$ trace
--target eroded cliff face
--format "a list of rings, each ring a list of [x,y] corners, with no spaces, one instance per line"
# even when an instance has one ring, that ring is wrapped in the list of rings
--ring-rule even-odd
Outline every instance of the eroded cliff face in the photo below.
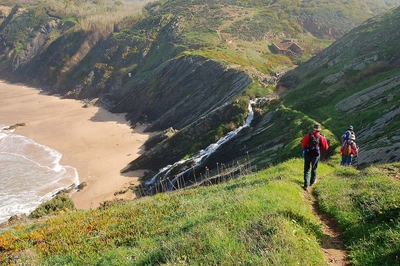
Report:
[[[43,15],[41,24],[34,29],[30,38],[15,37],[10,31],[30,19],[29,11],[16,7],[11,10],[4,11],[5,22],[2,26],[0,36],[3,40],[2,53],[2,77],[40,86],[50,92],[67,98],[88,99],[98,98],[101,105],[114,112],[128,113],[127,117],[133,126],[138,122],[152,122],[149,131],[162,130],[170,127],[180,129],[211,112],[216,108],[231,101],[253,81],[246,73],[198,56],[178,56],[182,49],[173,44],[180,36],[180,17],[166,16],[140,22],[128,31],[116,33],[105,39],[101,39],[93,33],[78,31],[73,23]],[[16,38],[26,41],[26,45],[17,51],[14,45]]]
[[[327,13],[325,14],[320,14],[321,17],[319,19],[317,18],[302,16],[300,20],[300,23],[302,27],[313,35],[319,38],[325,38],[329,39],[334,40],[343,36],[348,30],[348,25],[352,25],[354,27],[360,23],[357,21],[355,21],[348,18],[339,17],[335,17],[335,15],[331,13]],[[333,26],[333,23],[329,23],[333,20],[334,21],[342,21],[342,28],[337,25]],[[320,19],[323,17],[325,19]]]
[[[129,113],[127,117],[130,119],[133,124],[144,121],[151,122],[147,130],[150,131],[160,131],[172,126],[175,129],[180,129],[207,115],[226,103],[230,102],[250,85],[252,81],[250,77],[244,72],[232,68],[226,67],[215,61],[195,56],[186,56],[174,59],[165,63],[158,70],[153,72],[149,78],[144,83],[137,86],[132,86],[126,93],[122,101],[115,106],[112,110],[115,112],[124,112]]]
[[[167,129],[175,133],[159,146],[160,140],[155,142],[156,149],[151,149],[128,169],[137,167],[154,170],[180,159],[188,154],[197,152],[233,128],[242,124],[247,109],[245,101],[239,102],[238,97],[252,82],[252,78],[245,72],[219,62],[199,56],[181,55],[182,47],[173,43],[179,42],[181,27],[181,17],[164,16],[141,21],[130,29],[122,32],[116,32],[108,38],[98,38],[90,33],[78,30],[73,23],[50,17],[44,16],[46,18],[34,32],[34,37],[26,38],[27,44],[17,53],[12,45],[13,37],[9,32],[9,25],[4,24],[4,30],[0,35],[5,40],[2,58],[3,75],[19,81],[37,85],[51,93],[66,98],[80,99],[97,103],[113,112],[127,113],[126,117],[134,127],[137,123],[147,123],[147,131],[161,131]],[[15,8],[15,16],[8,12],[8,22],[19,24],[30,16],[27,11]]]
[[[157,136],[165,134],[163,130],[146,144],[146,151],[134,161],[130,163],[124,171],[127,171],[139,169],[147,169],[156,172],[160,169],[170,164],[172,164],[182,159],[188,154],[193,154],[203,149],[207,146],[219,140],[210,136],[210,131],[216,135],[214,129],[232,119],[230,117],[238,116],[242,117],[242,109],[238,107],[237,103],[233,102],[228,102],[208,112],[208,114],[195,120],[180,130],[172,130],[172,128],[165,130],[171,133],[168,138],[161,139]],[[234,128],[231,128],[226,130],[225,134]]]
[[[71,60],[71,55],[75,55],[87,37],[81,32],[74,31],[75,23],[68,21],[64,21],[47,15],[37,16],[34,11],[16,6],[10,9],[1,5],[2,12],[5,17],[0,27],[0,60],[1,78],[13,81],[24,82],[33,85],[49,87],[55,85],[62,75],[60,68]]]

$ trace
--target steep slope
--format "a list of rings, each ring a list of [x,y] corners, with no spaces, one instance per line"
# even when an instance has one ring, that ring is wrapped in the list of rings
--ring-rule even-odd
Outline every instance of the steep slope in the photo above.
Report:
[[[349,33],[312,59],[286,75],[281,81],[281,85],[287,87],[290,91],[284,101],[287,106],[308,114],[312,117],[321,121],[338,135],[350,124],[354,125],[357,133],[357,140],[361,148],[359,163],[364,164],[399,161],[400,157],[398,152],[400,135],[399,126],[400,70],[400,55],[399,51],[400,37],[399,29],[400,25],[400,9],[397,8],[367,21]],[[305,106],[303,102],[313,102],[312,106]]]
[[[329,256],[341,243],[339,236],[327,233],[322,226],[327,225],[314,215],[309,195],[301,189],[303,159],[292,159],[255,174],[245,175],[216,186],[206,186],[182,190],[175,193],[166,193],[127,202],[105,202],[101,209],[84,211],[69,211],[65,208],[61,211],[54,212],[51,204],[43,206],[36,214],[47,213],[52,215],[6,228],[0,228],[0,263],[6,265],[181,265],[336,265],[368,265],[372,266],[399,265],[400,209],[398,205],[400,198],[400,163],[372,166],[360,171],[350,167],[340,167],[338,156],[328,163],[320,163],[318,183],[313,189],[313,194],[317,199],[320,210],[332,217],[343,232],[343,240],[348,256]]]
[[[250,159],[253,167],[262,168],[271,164],[301,155],[301,138],[310,131],[312,124],[316,121],[322,124],[324,128],[323,132],[329,140],[330,148],[326,156],[337,154],[341,136],[350,124],[356,128],[357,142],[360,147],[356,165],[361,166],[374,163],[394,162],[400,160],[399,149],[399,95],[400,89],[399,69],[400,7],[381,15],[369,20],[351,31],[339,40],[307,62],[283,75],[277,88],[281,97],[281,101],[274,99],[267,101],[260,101],[253,106],[256,110],[256,116],[251,128],[220,148],[204,162],[202,168],[194,175],[190,170],[181,182],[188,184],[192,183],[200,173],[218,176],[218,164],[232,166],[236,161],[243,162]],[[176,175],[193,166],[189,164],[162,177],[163,182],[175,182]],[[140,164],[146,156],[155,157],[156,147],[151,152],[143,155],[131,164],[133,170],[146,164]]]
[[[126,113],[133,126],[137,123],[148,123],[148,130],[167,131],[145,145],[149,150],[136,161],[129,165],[124,171],[140,168],[150,169],[154,173],[160,168],[191,155],[213,143],[233,129],[241,125],[248,113],[248,101],[256,97],[261,97],[254,106],[255,118],[250,127],[212,154],[199,172],[210,169],[210,173],[217,172],[216,165],[251,159],[253,166],[261,168],[300,154],[299,140],[316,120],[323,123],[332,147],[328,155],[334,154],[339,143],[338,136],[348,123],[356,124],[350,118],[339,118],[341,103],[334,112],[329,100],[313,94],[313,84],[327,77],[324,84],[340,73],[316,69],[303,76],[296,74],[316,60],[301,64],[297,71],[284,76],[277,91],[275,88],[282,74],[294,68],[328,46],[335,39],[373,15],[400,3],[396,1],[375,2],[371,1],[284,1],[224,1],[163,1],[149,3],[140,17],[129,17],[129,23],[114,22],[113,30],[106,34],[100,34],[100,30],[83,28],[82,18],[77,19],[66,17],[66,13],[37,4],[4,9],[7,14],[0,27],[0,64],[2,77],[11,81],[26,82],[46,89],[50,93],[59,94],[64,97],[86,100],[98,99],[97,103],[113,111]],[[371,123],[381,117],[377,112],[367,108],[371,115],[364,123]],[[366,52],[380,47],[362,48],[352,44],[353,49]],[[129,2],[106,2],[114,9]],[[287,93],[285,87],[298,89],[289,92],[281,103],[279,97]],[[331,86],[323,85],[336,96],[336,84]],[[325,61],[328,49],[320,53],[320,61]],[[335,104],[346,98],[338,95]],[[77,1],[71,1],[72,5],[82,5]],[[311,108],[310,102],[321,105]],[[339,54],[342,47],[334,46]],[[338,115],[338,120],[328,119]],[[374,136],[364,141],[374,141]],[[307,83],[302,85],[299,80]]]
[[[344,36],[310,60],[283,75],[274,95],[258,99],[253,106],[255,113],[252,123],[209,157],[198,171],[206,174],[208,184],[231,178],[244,164],[247,171],[269,169],[222,185],[164,194],[114,206],[104,205],[104,209],[68,213],[17,226],[1,234],[0,261],[11,264],[78,264],[131,265],[133,261],[143,264],[231,264],[322,265],[329,262],[323,260],[320,248],[327,248],[323,232],[300,188],[302,181],[302,159],[288,159],[301,156],[300,141],[315,121],[320,122],[331,147],[326,156],[333,156],[329,162],[321,164],[319,170],[320,178],[313,192],[318,198],[320,208],[334,217],[343,230],[351,263],[363,265],[399,264],[399,163],[373,166],[360,171],[351,167],[339,167],[338,150],[341,135],[350,123],[355,127],[358,143],[361,147],[356,166],[399,160],[399,61],[400,7],[367,21]],[[53,93],[83,99],[101,96],[101,102],[119,111],[130,110],[129,117],[133,122],[148,121],[151,129],[162,129],[172,125],[180,130],[170,128],[146,144],[148,152],[128,166],[126,170],[143,167],[157,172],[157,168],[189,156],[240,124],[245,119],[248,98],[255,96],[253,84],[247,89],[249,79],[257,80],[259,72],[228,60],[222,65],[220,56],[211,61],[210,56],[225,54],[208,50],[187,50],[182,43],[172,44],[180,27],[173,16],[160,16],[162,23],[151,39],[137,28],[117,33],[111,38],[96,41],[83,60],[63,77],[51,74],[47,84],[55,84]],[[43,61],[53,51],[69,62],[64,51],[77,52],[90,39],[81,32],[72,31],[69,24],[60,23],[53,29],[66,29],[62,38],[41,47]],[[26,58],[13,73],[16,79],[32,61]],[[191,118],[191,109],[179,110],[186,101],[192,102],[196,117]],[[41,71],[29,72],[28,78],[36,76],[39,85],[44,81]],[[196,102],[197,96],[215,109],[204,109]],[[51,62],[51,73],[58,73],[57,61],[55,56]],[[17,62],[2,56],[5,69]],[[180,89],[181,97],[188,96],[183,103],[173,93]],[[231,92],[246,95],[237,99],[225,94]],[[56,44],[62,40],[66,48],[58,50]],[[209,101],[217,88],[223,92]],[[186,80],[194,90],[184,91]],[[190,163],[172,174],[190,168]],[[151,25],[149,18],[140,25]],[[44,67],[38,62],[30,66]],[[202,99],[195,92],[206,94]],[[228,44],[242,46],[233,41]],[[218,76],[228,84],[221,83]],[[157,3],[151,8],[160,8]]]

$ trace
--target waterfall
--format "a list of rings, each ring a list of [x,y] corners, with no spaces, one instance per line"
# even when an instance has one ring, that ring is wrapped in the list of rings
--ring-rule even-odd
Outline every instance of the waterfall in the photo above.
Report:
[[[205,149],[200,151],[189,159],[181,160],[165,167],[160,170],[151,180],[145,183],[148,186],[155,186],[158,180],[162,181],[167,179],[172,169],[189,164],[192,165],[175,177],[168,185],[167,190],[171,190],[175,186],[178,179],[182,176],[196,168],[213,153],[223,144],[227,142],[238,134],[244,127],[249,127],[254,117],[254,112],[252,106],[256,101],[251,100],[248,106],[249,113],[247,118],[243,125],[230,132],[226,135],[221,138],[215,143],[211,144]]]

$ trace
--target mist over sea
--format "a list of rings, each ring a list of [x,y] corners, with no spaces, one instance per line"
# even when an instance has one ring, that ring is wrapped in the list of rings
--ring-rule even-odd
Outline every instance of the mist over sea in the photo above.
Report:
[[[78,174],[75,168],[68,166],[63,166],[59,163],[62,156],[59,152],[38,143],[26,137],[12,133],[12,131],[4,130],[5,125],[0,125],[0,223],[7,221],[12,215],[28,214],[38,207],[42,203],[52,198],[55,193],[73,184],[79,184]]]

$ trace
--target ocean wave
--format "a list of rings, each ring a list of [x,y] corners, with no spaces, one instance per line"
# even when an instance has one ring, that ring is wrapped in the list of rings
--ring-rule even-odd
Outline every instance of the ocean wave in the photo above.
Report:
[[[76,169],[70,166],[66,166],[60,165],[62,154],[46,146],[40,144],[26,137],[14,134],[6,133],[0,133],[0,185],[2,188],[0,195],[0,223],[5,221],[13,215],[28,214],[36,208],[42,203],[50,199],[59,191],[73,184],[79,184],[79,178]]]

